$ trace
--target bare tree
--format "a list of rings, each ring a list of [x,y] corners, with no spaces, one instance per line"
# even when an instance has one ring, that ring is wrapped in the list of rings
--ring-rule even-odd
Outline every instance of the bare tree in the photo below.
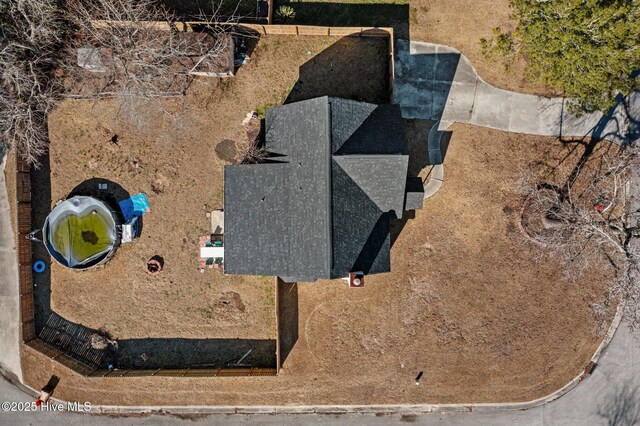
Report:
[[[58,53],[63,44],[65,20],[55,1],[31,0],[0,0],[0,83],[0,132],[1,142],[18,150],[29,162],[37,164],[38,158],[46,149],[48,143],[47,116],[60,96],[61,88],[55,81],[53,74],[59,70],[60,61]]]
[[[66,65],[66,96],[99,100],[106,97],[119,99],[119,108],[116,119],[122,120],[138,129],[146,129],[158,112],[171,121],[173,130],[187,126],[182,108],[165,108],[166,103],[159,102],[157,98],[171,96],[178,97],[184,95],[196,76],[214,76],[221,72],[233,71],[233,51],[232,26],[229,21],[215,20],[216,10],[201,19],[202,25],[188,26],[178,21],[174,15],[159,5],[156,0],[67,0],[67,9],[78,30],[77,36],[68,49],[69,53]]]
[[[629,202],[632,186],[640,183],[632,179],[632,171],[640,165],[640,146],[633,144],[622,146],[604,143],[609,148],[597,150],[598,140],[584,144],[585,152],[563,180],[552,178],[556,171],[539,172],[535,170],[526,171],[520,182],[525,201],[521,217],[523,228],[532,240],[545,249],[540,251],[564,263],[567,275],[575,279],[591,265],[602,265],[602,259],[615,270],[616,279],[612,282],[605,306],[615,299],[621,302],[632,325],[640,325],[640,283],[640,246],[637,238],[640,234],[638,219]],[[594,312],[602,314],[605,309],[601,306],[594,306]]]
[[[147,121],[141,113],[150,106],[161,109],[161,104],[152,99],[158,96],[183,95],[196,75],[214,75],[221,70],[233,69],[233,44],[229,34],[232,27],[225,22],[205,22],[195,31],[186,31],[186,25],[180,31],[173,15],[157,5],[156,0],[0,0],[0,135],[2,143],[15,148],[30,162],[36,163],[48,146],[47,115],[62,96],[91,98],[116,97],[120,99],[122,112],[128,117],[138,117],[141,122]]]
[[[90,88],[89,92],[82,93],[84,97],[95,97],[114,96],[125,100],[183,94],[195,75],[204,75],[215,70],[228,67],[233,54],[228,35],[230,26],[220,24],[204,26],[201,32],[180,31],[173,15],[157,5],[156,0],[68,0],[67,9],[79,29],[79,34],[71,50],[83,49],[89,52],[83,58],[77,56],[79,62],[69,61],[67,73],[76,85],[92,77],[101,81],[101,85]],[[93,61],[94,73],[84,71],[82,60]]]

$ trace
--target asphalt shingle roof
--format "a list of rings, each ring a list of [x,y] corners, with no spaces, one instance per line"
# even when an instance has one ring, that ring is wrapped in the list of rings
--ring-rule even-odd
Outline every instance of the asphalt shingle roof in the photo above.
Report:
[[[370,273],[389,271],[389,219],[402,214],[408,163],[407,149],[398,105],[375,105],[342,99],[322,97],[269,109],[265,118],[265,148],[277,157],[279,163],[225,166],[225,273],[277,275],[291,281],[313,281],[319,278],[343,278],[351,271]]]

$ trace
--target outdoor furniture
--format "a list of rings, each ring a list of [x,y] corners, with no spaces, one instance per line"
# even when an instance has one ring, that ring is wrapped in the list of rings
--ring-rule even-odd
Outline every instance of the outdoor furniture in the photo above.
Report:
[[[200,272],[204,272],[205,269],[222,268],[224,264],[224,210],[215,210],[205,215],[210,220],[211,228],[211,235],[201,236],[199,240],[200,254]]]
[[[123,243],[128,243],[133,241],[139,237],[140,229],[140,224],[138,223],[138,219],[150,211],[150,206],[145,193],[140,193],[123,200],[118,203],[125,221],[121,228],[122,232],[121,241]]]
[[[200,250],[200,257],[205,258],[223,258],[224,256],[224,248],[220,246],[218,246],[212,245],[214,246],[205,245],[205,247],[201,247]]]
[[[224,263],[224,249],[222,245],[222,241],[218,241],[212,240],[213,235],[208,235],[199,237],[200,257],[199,270],[203,273],[207,269],[215,269],[222,268]]]
[[[133,242],[139,233],[139,229],[138,218],[139,217],[135,216],[126,223],[122,225],[122,230],[121,243],[126,243]]]

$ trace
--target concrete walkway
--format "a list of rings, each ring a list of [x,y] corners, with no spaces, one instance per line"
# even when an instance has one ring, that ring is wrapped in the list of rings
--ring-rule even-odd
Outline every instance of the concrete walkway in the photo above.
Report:
[[[512,132],[548,136],[579,137],[590,136],[619,143],[640,139],[640,91],[634,92],[606,114],[599,112],[575,116],[567,111],[567,104],[565,98],[549,98],[513,92],[493,87],[481,79],[468,59],[458,51],[448,46],[404,40],[396,40],[395,76],[393,91],[394,97],[393,101],[400,104],[404,118],[437,121],[428,136],[428,150],[431,169],[424,187],[424,199],[436,194],[444,183],[443,159],[440,148],[440,141],[446,129],[454,122],[470,124]]]
[[[22,382],[19,348],[19,294],[17,260],[11,220],[11,216],[4,173],[6,157],[4,152],[0,146],[0,366]]]
[[[638,122],[630,123],[629,116],[640,120],[640,92],[633,93],[626,104],[621,102],[610,114],[592,113],[577,117],[567,112],[565,98],[549,98],[512,92],[493,87],[481,79],[468,59],[458,51],[448,46],[404,40],[397,40],[396,45],[394,92],[394,102],[400,104],[404,117],[440,121],[439,130],[445,130],[452,122],[465,123],[518,133],[552,136],[592,136],[617,142],[622,141],[631,131],[637,139],[640,126]]]

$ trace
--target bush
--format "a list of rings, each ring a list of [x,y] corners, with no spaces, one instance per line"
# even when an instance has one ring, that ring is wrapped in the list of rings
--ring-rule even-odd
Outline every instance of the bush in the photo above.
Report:
[[[277,9],[276,14],[276,15],[278,19],[281,23],[286,23],[294,20],[296,15],[296,13],[293,7],[286,5],[282,5]]]
[[[618,94],[626,95],[640,87],[640,80],[632,75],[640,66],[640,2],[627,0],[586,0],[582,1],[566,0],[543,1],[533,0],[509,0],[518,24],[513,32],[504,32],[499,28],[494,29],[493,38],[480,40],[483,52],[488,56],[501,58],[507,67],[517,57],[527,59],[527,77],[562,90],[565,96],[573,99],[571,106],[573,111],[605,111],[614,105]]]

